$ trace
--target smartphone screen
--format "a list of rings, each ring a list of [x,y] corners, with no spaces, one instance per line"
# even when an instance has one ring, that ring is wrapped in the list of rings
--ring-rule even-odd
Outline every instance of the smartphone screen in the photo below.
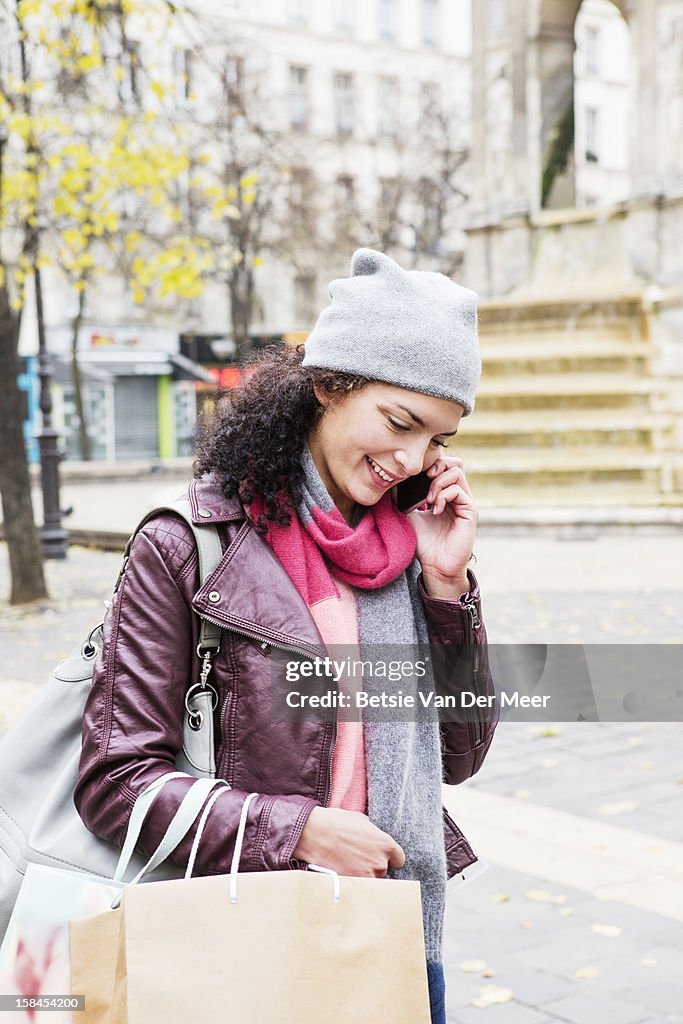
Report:
[[[427,494],[431,485],[432,479],[425,471],[418,474],[410,477],[398,484],[396,488],[396,495],[397,505],[400,511],[407,513],[417,508],[425,502]]]

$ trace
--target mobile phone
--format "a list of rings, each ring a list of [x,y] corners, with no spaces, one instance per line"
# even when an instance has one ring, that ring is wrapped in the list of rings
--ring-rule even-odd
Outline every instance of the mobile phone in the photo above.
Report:
[[[432,482],[432,478],[425,471],[401,481],[396,487],[396,500],[398,509],[407,514],[424,504]]]

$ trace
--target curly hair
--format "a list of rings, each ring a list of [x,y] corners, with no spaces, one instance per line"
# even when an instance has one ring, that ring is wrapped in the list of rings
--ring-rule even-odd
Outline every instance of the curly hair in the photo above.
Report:
[[[283,345],[262,350],[249,362],[244,381],[233,390],[218,392],[212,409],[199,420],[195,441],[194,476],[214,472],[224,479],[223,490],[228,499],[237,496],[247,505],[258,495],[266,507],[255,526],[259,533],[266,534],[269,520],[287,526],[300,500],[303,475],[300,456],[308,434],[320,418],[324,410],[315,393],[315,387],[337,399],[366,385],[370,379],[342,372],[302,366],[303,346],[293,349]]]

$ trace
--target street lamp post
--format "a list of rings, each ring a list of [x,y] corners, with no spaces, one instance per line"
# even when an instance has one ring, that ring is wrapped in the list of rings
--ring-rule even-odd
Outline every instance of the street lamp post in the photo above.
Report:
[[[68,534],[63,528],[61,522],[59,463],[61,457],[58,444],[59,435],[52,423],[51,373],[50,360],[47,350],[44,325],[41,276],[40,269],[36,266],[34,277],[38,332],[39,354],[38,366],[40,385],[40,407],[42,415],[42,425],[37,437],[40,451],[41,479],[44,524],[41,533],[43,556],[47,559],[63,559],[67,558]]]

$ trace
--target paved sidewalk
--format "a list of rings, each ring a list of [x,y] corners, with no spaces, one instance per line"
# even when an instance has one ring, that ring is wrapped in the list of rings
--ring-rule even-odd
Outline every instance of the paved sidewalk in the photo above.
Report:
[[[444,798],[457,821],[491,865],[485,875],[449,894],[446,936],[449,1024],[548,1024],[674,1024],[683,1022],[683,869],[683,724],[560,723],[543,725],[503,722],[481,773],[464,785],[445,789]],[[492,642],[639,642],[680,642],[683,635],[683,585],[678,568],[683,562],[683,538],[634,536],[597,538],[591,542],[538,540],[532,537],[482,537],[476,548],[487,626]],[[120,555],[73,548],[66,563],[47,563],[51,600],[26,609],[10,609],[2,603],[8,587],[6,549],[0,544],[0,732],[39,689],[55,661],[77,643],[98,620],[118,570]]]

